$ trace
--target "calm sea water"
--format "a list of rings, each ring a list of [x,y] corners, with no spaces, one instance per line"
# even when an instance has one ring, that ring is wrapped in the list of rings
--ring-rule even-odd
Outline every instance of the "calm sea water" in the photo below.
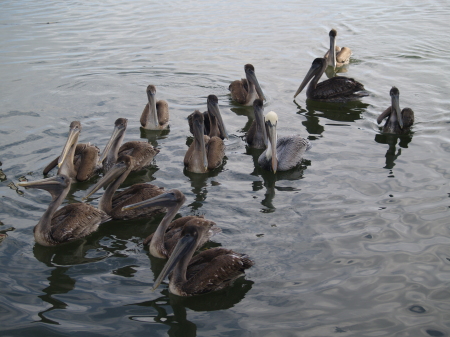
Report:
[[[0,232],[8,235],[0,244],[0,335],[5,336],[101,336],[450,336],[450,150],[448,21],[450,9],[446,1],[309,2],[165,1],[85,1],[2,1],[0,15],[0,162]],[[161,218],[137,221],[115,221],[103,225],[99,231],[84,240],[53,249],[35,245],[32,231],[51,199],[47,192],[14,187],[22,176],[31,181],[42,178],[42,170],[62,149],[71,120],[80,120],[84,128],[79,140],[105,146],[117,117],[129,118],[126,140],[148,140],[161,150],[152,168],[130,175],[124,185],[150,181],[166,188],[179,188],[188,197],[180,215],[204,214],[224,229],[209,246],[221,245],[250,255],[256,266],[228,290],[185,300],[169,294],[165,283],[153,293],[150,289],[164,262],[149,256],[141,241],[155,229]],[[299,170],[272,175],[255,166],[258,153],[247,149],[242,138],[252,119],[252,109],[233,104],[228,93],[229,82],[244,76],[243,65],[252,62],[267,99],[265,110],[279,113],[279,135],[298,133],[314,143]],[[292,97],[314,58],[326,53],[330,28],[338,29],[338,45],[352,47],[353,55],[347,74],[363,83],[371,95],[356,103],[335,104],[307,102],[302,92],[294,102]],[[182,162],[190,137],[185,117],[196,109],[205,110],[207,95],[217,94],[224,121],[231,136],[227,143],[226,162],[222,169],[204,176],[184,174]],[[400,89],[400,105],[414,109],[417,118],[411,136],[382,136],[375,119],[390,104],[389,89],[395,85]],[[171,130],[163,134],[141,132],[138,121],[146,101],[145,88],[149,84],[157,85],[157,96],[170,102]],[[74,184],[66,202],[78,202],[98,177],[88,182]],[[96,206],[101,191],[89,201]]]

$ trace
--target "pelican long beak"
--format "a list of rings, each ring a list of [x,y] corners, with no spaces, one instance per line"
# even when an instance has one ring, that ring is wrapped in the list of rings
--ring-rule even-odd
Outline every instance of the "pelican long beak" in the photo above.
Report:
[[[314,76],[317,68],[316,68],[313,64],[307,73],[304,79],[300,85],[294,96],[294,98],[300,93],[309,82]]]
[[[100,156],[98,160],[98,165],[101,165],[107,156],[111,148],[118,138],[122,136],[124,132],[124,130],[123,126],[115,126],[115,127],[111,136],[103,151]]]
[[[267,123],[266,121],[268,138],[269,143],[268,145],[270,148],[272,167],[273,171],[275,174],[277,170],[278,160],[276,148],[277,144],[277,139],[276,124],[272,124],[269,120]]]
[[[32,181],[20,182],[16,185],[23,187],[44,189],[48,187],[53,187],[60,186],[61,182],[59,176],[56,176],[48,178]]]
[[[107,185],[114,181],[122,174],[127,170],[127,165],[126,167],[125,163],[119,162],[121,163],[116,163],[97,183],[88,190],[86,195],[81,200],[85,200],[97,191],[102,187]]]
[[[122,207],[122,211],[125,211],[150,207],[170,207],[173,203],[177,203],[177,200],[174,194],[175,193],[168,192],[152,198],[133,204],[132,204]]]
[[[148,102],[149,106],[149,114],[148,118],[152,127],[157,128],[159,124],[158,119],[156,105],[156,92],[147,91]]]
[[[217,103],[212,101],[208,100],[207,104],[208,112],[212,114],[217,120],[220,133],[224,135],[226,137],[225,138],[229,139],[228,134],[226,130],[225,125],[222,119],[219,107]]]
[[[266,100],[261,88],[257,79],[254,71],[253,70],[249,70],[246,72],[247,80],[247,81],[252,82],[255,86],[256,92],[257,92],[260,99],[265,100]]]
[[[255,100],[253,105],[254,109],[254,113],[255,119],[259,129],[262,130],[265,147],[267,147],[268,143],[268,139],[266,130],[264,122],[263,109],[262,101]]]
[[[194,249],[196,245],[196,239],[192,236],[183,236],[178,242],[173,251],[170,257],[166,263],[163,269],[160,273],[153,286],[152,291],[156,290],[161,283],[166,277],[182,259],[183,257]]]
[[[393,94],[395,95],[391,95],[391,104],[393,111],[390,113],[395,113],[399,124],[401,129],[403,129],[403,120],[399,103],[399,95],[397,94]]]
[[[69,132],[68,138],[60,156],[58,162],[58,167],[61,167],[65,160],[72,146],[76,146],[78,139],[80,131],[78,128],[76,129],[71,128]]]
[[[336,56],[336,37],[331,35],[330,36],[330,48],[327,61],[328,66],[332,66],[334,70],[335,69],[337,65]]]
[[[199,122],[198,120],[194,120],[193,127],[194,142],[197,142],[197,144],[201,152],[201,153],[203,160],[203,165],[205,169],[205,171],[207,171],[208,165],[207,155],[204,138],[204,124]]]

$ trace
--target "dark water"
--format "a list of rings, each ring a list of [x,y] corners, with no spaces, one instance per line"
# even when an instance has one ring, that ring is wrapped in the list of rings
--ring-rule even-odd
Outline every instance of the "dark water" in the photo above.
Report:
[[[450,336],[450,233],[449,52],[448,21],[450,10],[447,1],[361,2],[354,3],[281,1],[167,2],[133,1],[74,2],[2,1],[0,15],[0,65],[1,69],[0,178],[0,233],[9,235],[0,243],[0,331],[2,336],[92,336],[96,335],[157,336]],[[221,245],[252,256],[256,266],[227,291],[185,300],[169,294],[165,284],[153,293],[150,288],[165,262],[149,256],[141,241],[155,229],[161,218],[139,221],[116,221],[103,225],[99,231],[84,240],[53,249],[34,245],[33,229],[51,199],[44,191],[14,188],[22,175],[29,180],[42,179],[42,168],[61,151],[71,120],[80,120],[84,128],[79,140],[105,146],[117,117],[129,118],[126,140],[147,139],[161,150],[152,168],[130,175],[125,185],[148,181],[163,187],[181,189],[188,199],[180,214],[204,214],[224,229],[209,246]],[[299,170],[273,175],[254,166],[259,153],[247,149],[242,138],[251,121],[253,110],[232,104],[228,92],[229,82],[244,76],[243,65],[252,62],[267,98],[264,111],[276,110],[280,135],[299,133],[314,143]],[[305,102],[305,93],[292,97],[314,58],[326,53],[329,29],[333,27],[338,30],[338,44],[350,47],[354,51],[347,75],[362,82],[371,95],[358,102],[343,104]],[[182,161],[190,137],[185,117],[195,109],[205,110],[207,95],[216,94],[230,136],[224,168],[202,177],[183,173]],[[400,89],[400,107],[412,107],[417,117],[411,136],[383,136],[375,122],[378,115],[390,105],[389,90],[394,85]],[[145,87],[151,83],[157,86],[158,97],[168,100],[171,111],[170,132],[161,135],[141,132],[138,119],[146,102]],[[96,179],[74,185],[66,202],[78,202]],[[96,205],[100,192],[90,201]]]

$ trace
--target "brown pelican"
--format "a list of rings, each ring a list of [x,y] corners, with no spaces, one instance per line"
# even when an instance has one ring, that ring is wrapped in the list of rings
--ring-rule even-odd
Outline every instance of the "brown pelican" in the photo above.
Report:
[[[327,66],[331,66],[334,69],[341,67],[349,63],[350,58],[351,54],[351,49],[347,47],[341,47],[336,46],[336,39],[337,33],[335,29],[333,29],[329,32],[330,42],[330,48],[323,57],[327,60]]]
[[[207,99],[207,111],[203,113],[204,121],[204,134],[210,137],[216,136],[222,139],[229,138],[224,124],[221,115],[218,103],[218,98],[214,95],[209,95]],[[193,120],[194,112],[188,116],[188,122],[191,134],[193,134]]]
[[[244,68],[246,76],[246,79],[236,80],[231,83],[229,87],[231,94],[231,98],[235,101],[241,104],[246,105],[252,105],[254,100],[258,98],[265,100],[265,98],[261,88],[257,80],[254,67],[250,64],[245,64]]]
[[[121,146],[127,126],[127,119],[123,118],[118,118],[115,122],[115,126],[111,137],[100,156],[98,162],[99,166],[103,165],[103,171],[106,172],[115,164],[120,155],[129,155],[134,158],[132,171],[137,171],[151,164],[152,161],[155,155],[159,153],[159,149],[154,149],[152,145],[146,142],[138,141],[130,141],[125,143]]]
[[[216,227],[214,222],[197,216],[186,216],[171,222],[181,207],[184,203],[186,199],[183,193],[176,189],[172,189],[163,194],[155,197],[132,205],[125,206],[122,210],[128,210],[146,207],[167,207],[168,211],[159,225],[156,231],[144,240],[144,245],[149,245],[149,251],[151,255],[160,258],[167,258],[171,255],[176,244],[179,240],[182,229],[186,226],[193,225],[208,228],[200,233],[202,234],[197,243],[199,248],[210,239],[210,237],[221,231],[220,227]]]
[[[313,62],[311,67],[301,84],[294,96],[294,98],[299,94],[311,79],[311,82],[308,87],[306,93],[307,98],[312,100],[332,102],[344,102],[350,100],[355,100],[367,95],[367,92],[361,92],[365,87],[360,83],[351,78],[340,76],[333,77],[318,84],[319,79],[325,71],[327,66],[327,61],[323,58],[316,58]]]
[[[295,167],[300,164],[304,153],[312,147],[312,144],[308,140],[297,135],[293,135],[277,139],[277,133],[276,129],[278,118],[276,112],[270,111],[265,117],[265,124],[268,137],[268,143],[267,148],[259,157],[258,162],[261,167],[267,170],[273,170],[274,174],[277,171],[286,171]]]
[[[205,227],[189,225],[184,227],[181,233],[181,237],[174,249],[172,254],[155,282],[153,288],[154,291],[169,273],[173,270],[169,283],[169,291],[174,294],[180,296],[192,296],[206,293],[222,289],[230,285],[239,277],[244,274],[246,269],[250,268],[254,264],[246,255],[237,253],[231,250],[223,248],[214,248],[204,251],[192,258],[200,239],[208,229]]]
[[[66,175],[72,179],[76,179],[78,181],[83,181],[87,180],[94,175],[97,169],[97,161],[99,149],[95,146],[89,143],[83,144],[77,144],[82,127],[80,121],[73,121],[70,125],[68,138],[61,154],[61,155],[54,160],[43,170],[43,174],[45,175],[57,165],[59,166],[57,173],[59,175]]]
[[[164,100],[160,100],[156,101],[155,94],[156,96],[156,89],[154,85],[148,85],[146,92],[147,92],[148,102],[143,111],[140,120],[141,125],[144,129],[153,130],[161,130],[167,128],[169,124],[169,110],[168,103]]]
[[[104,211],[97,209],[89,204],[77,203],[67,205],[56,211],[67,195],[70,189],[71,179],[65,175],[57,175],[57,176],[40,180],[28,182],[18,182],[19,186],[42,189],[48,191],[52,196],[52,201],[34,229],[34,236],[37,243],[46,246],[52,246],[68,242],[76,239],[85,237],[98,229],[99,225],[111,219]]]
[[[210,138],[209,136],[204,135],[204,119],[203,115],[200,111],[196,110],[193,115],[192,119],[194,140],[193,142],[187,151],[184,158],[184,163],[186,170],[196,173],[203,173],[216,168],[221,165],[225,152],[225,146],[223,140],[215,136]]]
[[[165,189],[150,184],[144,183],[136,184],[116,194],[114,194],[119,187],[123,182],[131,171],[134,166],[134,158],[123,154],[104,176],[93,186],[89,190],[83,199],[85,200],[103,186],[108,185],[104,193],[99,202],[98,208],[108,214],[114,219],[133,219],[137,218],[150,217],[163,211],[163,207],[155,207],[138,210],[123,211],[122,207],[155,197],[163,193]]]
[[[377,123],[380,124],[387,116],[388,118],[383,128],[383,132],[387,133],[404,134],[409,132],[411,127],[414,122],[414,114],[413,110],[409,108],[405,108],[402,110],[400,110],[399,99],[399,91],[396,87],[392,87],[390,91],[391,101],[391,106],[384,111],[377,119]]]
[[[263,112],[264,111],[263,106],[263,101],[260,99],[256,99],[253,104],[254,110],[255,119],[251,125],[245,137],[248,145],[253,148],[260,149],[265,149],[267,146],[267,136],[264,119]]]

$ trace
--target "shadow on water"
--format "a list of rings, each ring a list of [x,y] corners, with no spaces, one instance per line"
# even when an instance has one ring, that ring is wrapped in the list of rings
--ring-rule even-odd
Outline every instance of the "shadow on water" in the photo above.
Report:
[[[258,158],[265,150],[251,148],[246,145],[246,154],[251,155],[253,160],[254,170],[249,174],[261,177],[264,181],[254,181],[252,184],[252,191],[258,191],[266,188],[265,196],[261,203],[264,207],[262,211],[264,213],[273,213],[276,209],[273,204],[276,190],[281,191],[297,191],[298,189],[291,187],[284,187],[276,186],[276,181],[289,180],[298,180],[303,178],[303,173],[306,168],[311,165],[311,161],[303,159],[300,165],[288,171],[279,171],[274,174],[272,171],[268,171],[260,167],[258,163]]]
[[[345,123],[352,122],[352,123],[360,119],[362,114],[367,108],[370,105],[359,101],[352,101],[344,103],[332,103],[316,101],[308,99],[306,101],[306,108],[302,108],[294,99],[294,102],[298,109],[297,114],[305,115],[306,121],[302,122],[308,132],[312,137],[317,136],[315,137],[321,136],[325,129],[320,123],[321,118],[325,118],[331,121],[343,122]],[[332,125],[343,125],[347,126],[349,124],[337,124],[333,123]],[[329,122],[324,125],[331,125]]]
[[[395,161],[401,154],[401,148],[408,148],[408,144],[412,141],[413,135],[412,133],[404,135],[391,134],[385,133],[375,134],[375,140],[377,143],[384,144],[388,144],[388,149],[385,156],[386,159],[384,168],[391,170],[395,165]],[[397,150],[397,141],[399,147]]]
[[[141,127],[140,128],[140,138],[143,139],[147,139],[150,144],[152,144],[153,147],[157,148],[158,146],[158,140],[167,138],[170,132],[170,127],[166,129],[162,130],[148,130]]]
[[[232,286],[217,292],[191,297],[182,297],[170,294],[166,288],[162,292],[162,296],[154,300],[131,304],[128,306],[147,307],[151,308],[154,313],[149,315],[142,315],[142,309],[135,308],[139,315],[130,315],[128,319],[139,322],[146,322],[167,325],[169,328],[167,335],[175,337],[192,337],[197,336],[197,325],[193,322],[188,320],[188,313],[186,309],[199,312],[210,311],[225,310],[231,308],[244,299],[247,292],[252,288],[253,282],[240,277]]]
[[[202,207],[204,201],[206,200],[208,192],[207,185],[208,187],[208,179],[218,176],[219,173],[223,171],[224,165],[225,167],[227,160],[226,155],[223,159],[223,163],[217,168],[211,171],[204,173],[195,173],[188,171],[185,168],[183,171],[184,175],[189,178],[190,184],[191,182],[192,191],[195,195],[195,200],[187,206],[191,207],[191,214],[197,214],[199,209]],[[215,185],[220,184],[215,181],[211,181],[211,185]]]
[[[239,116],[246,116],[248,119],[245,125],[242,129],[238,130],[238,132],[246,133],[249,130],[252,123],[255,117],[254,116],[253,106],[236,106],[230,109],[230,110]]]

